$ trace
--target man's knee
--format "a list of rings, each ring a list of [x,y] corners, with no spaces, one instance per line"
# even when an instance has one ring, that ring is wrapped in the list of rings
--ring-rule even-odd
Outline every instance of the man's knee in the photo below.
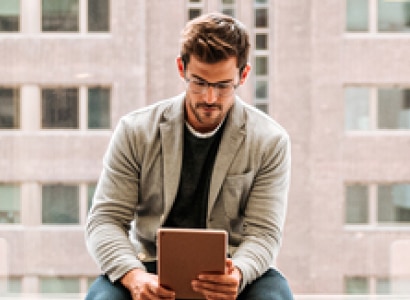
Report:
[[[239,295],[238,300],[258,299],[259,300],[293,300],[293,296],[291,290],[287,281],[279,272],[273,269],[269,269],[268,271],[259,278],[247,286],[241,294]]]

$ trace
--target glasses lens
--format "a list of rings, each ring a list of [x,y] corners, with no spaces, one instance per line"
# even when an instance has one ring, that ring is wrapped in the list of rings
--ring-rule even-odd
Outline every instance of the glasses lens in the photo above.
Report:
[[[204,81],[194,80],[187,80],[188,86],[188,87],[191,91],[192,92],[196,94],[205,94],[207,93],[209,88],[212,87],[215,93],[220,96],[228,96],[232,94],[235,88],[235,86],[231,83],[224,83],[210,84]]]

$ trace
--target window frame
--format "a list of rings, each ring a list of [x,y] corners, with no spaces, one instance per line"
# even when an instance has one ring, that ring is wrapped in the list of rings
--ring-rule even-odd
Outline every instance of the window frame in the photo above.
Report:
[[[394,85],[396,86],[388,85],[369,85],[347,84],[343,85],[343,107],[344,105],[343,113],[343,128],[345,135],[381,134],[398,135],[410,135],[410,129],[404,129],[400,128],[396,129],[392,129],[378,128],[378,121],[379,117],[378,115],[379,99],[378,95],[380,90],[387,89],[410,90],[410,86],[404,85]],[[346,90],[349,88],[363,88],[368,89],[369,93],[368,105],[369,111],[369,124],[367,129],[347,129],[346,122],[347,113],[346,100]]]
[[[382,231],[401,231],[410,232],[410,220],[406,222],[378,222],[378,186],[392,185],[390,186],[405,184],[410,184],[410,182],[345,182],[344,184],[345,190],[344,188],[343,199],[344,207],[343,214],[344,212],[343,225],[345,230],[360,231],[366,230],[375,231],[373,230]],[[356,185],[367,186],[368,190],[368,197],[367,201],[368,213],[368,223],[347,223],[345,213],[347,211],[346,204],[347,206],[346,195],[346,187],[350,185]]]
[[[378,14],[378,0],[368,0],[368,31],[347,31],[347,0],[345,0],[344,3],[344,29],[343,29],[345,37],[355,38],[359,37],[372,37],[395,38],[410,38],[410,32],[384,32],[379,31],[378,26],[379,17]]]
[[[41,2],[40,13],[39,18],[40,18],[39,22],[39,26],[38,30],[39,34],[46,36],[61,36],[68,37],[72,36],[74,37],[78,37],[78,35],[83,35],[99,37],[110,37],[112,32],[112,24],[113,26],[112,17],[112,0],[108,0],[108,6],[109,10],[107,14],[108,20],[108,31],[89,31],[88,6],[88,0],[78,0],[78,31],[43,31],[42,26],[42,0],[38,0]]]
[[[252,37],[253,41],[253,48],[252,63],[256,68],[256,60],[259,58],[266,58],[266,74],[257,74],[256,69],[252,72],[253,76],[253,105],[262,111],[268,114],[271,106],[270,100],[270,93],[269,80],[271,71],[270,66],[272,58],[270,40],[270,25],[269,23],[273,22],[272,18],[270,17],[271,11],[268,0],[263,3],[254,0],[253,5],[252,21],[253,27]],[[267,13],[267,22],[268,22],[266,27],[256,27],[256,11],[260,9],[266,9]],[[266,41],[267,45],[266,49],[256,49],[256,35],[266,35]],[[267,90],[266,91],[266,97],[257,97],[257,83],[265,81]]]

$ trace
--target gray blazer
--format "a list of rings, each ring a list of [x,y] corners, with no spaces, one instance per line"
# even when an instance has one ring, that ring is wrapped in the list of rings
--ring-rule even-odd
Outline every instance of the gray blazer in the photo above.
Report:
[[[135,111],[123,117],[116,128],[103,161],[103,168],[86,225],[86,240],[89,251],[101,269],[113,281],[117,280],[132,268],[144,268],[142,261],[156,260],[156,231],[164,223],[171,208],[177,192],[182,162],[184,119],[184,93],[178,96]],[[226,124],[215,162],[210,187],[208,205],[207,228],[224,229],[229,233],[229,252],[235,265],[242,271],[243,281],[240,290],[265,272],[270,266],[274,266],[281,242],[281,237],[285,218],[290,174],[290,140],[284,129],[268,116],[237,98],[227,117]]]

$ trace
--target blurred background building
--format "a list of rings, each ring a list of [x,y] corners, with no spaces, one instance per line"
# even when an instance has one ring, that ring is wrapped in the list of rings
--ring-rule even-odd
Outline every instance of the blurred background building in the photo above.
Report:
[[[84,243],[84,222],[102,166],[102,158],[116,123],[123,114],[184,91],[184,84],[179,78],[175,64],[179,49],[179,34],[187,20],[204,12],[221,11],[239,18],[250,30],[252,45],[251,58],[252,74],[247,83],[237,91],[241,97],[278,120],[289,132],[292,139],[293,170],[287,222],[278,265],[287,277],[296,294],[381,294],[410,293],[410,0],[78,0],[0,0],[0,291],[23,293],[84,293],[99,271],[87,252]]]

